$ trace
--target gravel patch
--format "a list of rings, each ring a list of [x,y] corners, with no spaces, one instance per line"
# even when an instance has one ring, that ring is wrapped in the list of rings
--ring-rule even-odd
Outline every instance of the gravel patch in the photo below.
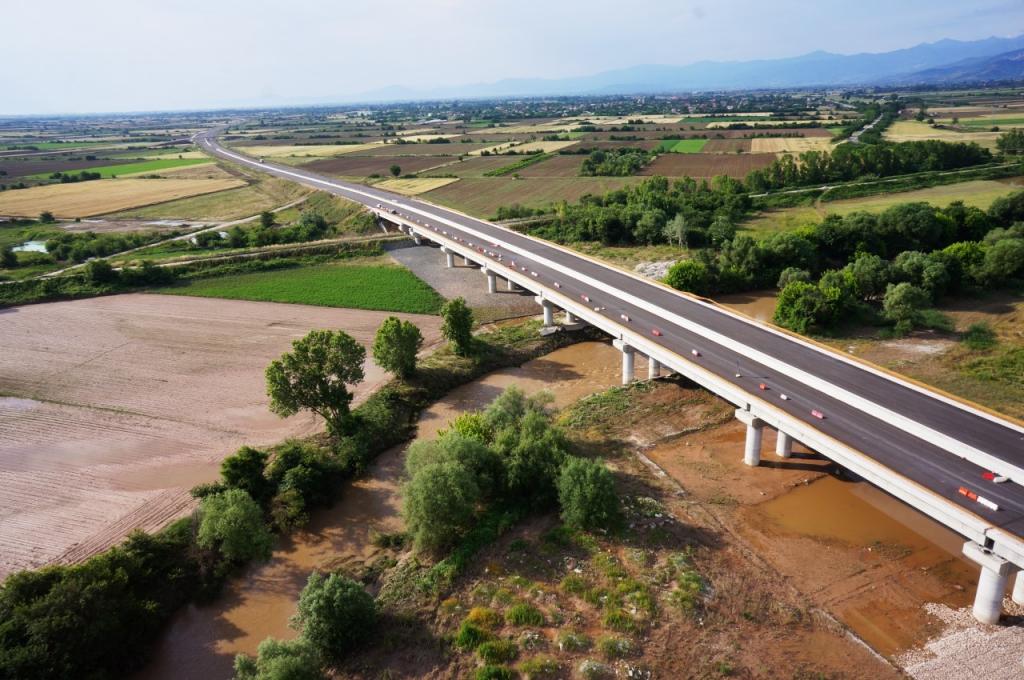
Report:
[[[641,262],[634,267],[634,271],[639,274],[646,277],[659,280],[665,277],[668,271],[678,260],[665,260],[667,261],[647,262]]]

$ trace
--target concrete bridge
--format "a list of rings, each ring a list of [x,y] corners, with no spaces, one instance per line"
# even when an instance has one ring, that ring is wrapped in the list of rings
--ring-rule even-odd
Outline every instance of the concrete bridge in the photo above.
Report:
[[[787,458],[796,440],[966,537],[963,553],[980,566],[980,576],[974,604],[974,616],[986,623],[998,623],[1011,576],[1013,601],[1024,604],[1024,428],[1020,423],[790,333],[564,248],[439,206],[370,187],[327,178],[302,169],[260,161],[219,146],[213,131],[196,135],[193,141],[207,153],[364,204],[375,213],[383,226],[401,229],[418,243],[436,243],[449,268],[456,257],[479,266],[489,292],[496,292],[500,278],[510,290],[518,286],[535,294],[546,326],[555,326],[557,309],[569,324],[588,323],[608,333],[622,354],[622,383],[634,380],[634,357],[638,352],[649,358],[649,379],[665,371],[678,372],[737,406],[736,417],[748,426],[743,460],[754,468],[760,463],[763,427],[778,430],[776,456]]]

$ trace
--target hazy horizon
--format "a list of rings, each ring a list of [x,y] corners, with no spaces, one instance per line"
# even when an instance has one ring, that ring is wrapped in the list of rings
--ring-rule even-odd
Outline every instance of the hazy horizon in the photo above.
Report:
[[[381,5],[344,7],[312,0],[294,0],[287,8],[235,0],[206,3],[190,0],[164,4],[115,0],[90,6],[59,0],[48,3],[21,4],[4,10],[10,27],[40,27],[13,31],[6,37],[9,53],[20,58],[0,75],[1,115],[50,114],[203,109],[324,103],[392,86],[421,90],[521,78],[565,78],[645,64],[683,65],[703,60],[734,61],[791,57],[818,50],[847,54],[888,51],[944,39],[969,40],[1017,35],[1024,30],[1024,3],[1001,0],[979,0],[968,6],[948,1],[862,2],[854,14],[848,5],[810,6],[791,0],[768,4],[734,0],[711,3],[642,0],[627,7],[604,0],[560,3],[452,0],[419,3],[402,0]]]

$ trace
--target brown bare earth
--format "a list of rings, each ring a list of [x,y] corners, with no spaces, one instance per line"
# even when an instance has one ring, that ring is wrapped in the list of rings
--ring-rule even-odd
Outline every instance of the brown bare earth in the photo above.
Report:
[[[396,158],[392,157],[348,156],[343,156],[336,158],[317,160],[302,166],[308,170],[342,176],[364,177],[374,174],[385,176],[390,176],[390,166],[396,164],[400,166],[402,174],[415,173],[429,168],[433,168],[455,160],[451,158],[431,156],[412,156]]]
[[[765,167],[776,159],[775,154],[739,154],[735,155],[715,154],[662,154],[652,163],[640,171],[640,175],[659,175],[669,177],[684,177],[708,178],[720,175],[727,175],[737,179],[745,177],[750,171]]]
[[[708,141],[701,151],[704,153],[727,153],[750,152],[752,139],[713,139]]]
[[[156,529],[190,509],[189,487],[215,478],[220,459],[242,444],[266,445],[317,431],[321,424],[309,414],[282,420],[268,411],[262,372],[269,361],[288,349],[292,341],[314,328],[342,329],[367,344],[386,313],[281,304],[135,294],[0,309],[0,490],[0,575],[50,562],[79,560],[114,544],[134,528]],[[402,314],[422,328],[427,346],[438,340],[438,317]],[[366,381],[356,388],[357,398],[385,379],[382,370],[368,363]]]
[[[585,157],[581,155],[557,155],[552,158],[522,169],[517,173],[523,177],[574,177],[579,176],[581,166]]]

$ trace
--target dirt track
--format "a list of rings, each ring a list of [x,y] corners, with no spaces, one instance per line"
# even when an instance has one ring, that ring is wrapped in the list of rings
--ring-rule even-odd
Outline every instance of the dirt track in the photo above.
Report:
[[[15,570],[52,562],[77,560],[110,546],[136,527],[155,529],[190,509],[189,487],[215,478],[220,459],[243,443],[264,445],[315,431],[320,426],[313,416],[299,415],[284,421],[268,412],[263,380],[264,366],[312,328],[340,328],[367,344],[387,313],[239,301],[136,294],[0,309],[0,578]],[[427,346],[438,340],[439,318],[403,314],[422,328]],[[378,367],[368,364],[366,380],[357,390],[357,398],[386,377]]]

